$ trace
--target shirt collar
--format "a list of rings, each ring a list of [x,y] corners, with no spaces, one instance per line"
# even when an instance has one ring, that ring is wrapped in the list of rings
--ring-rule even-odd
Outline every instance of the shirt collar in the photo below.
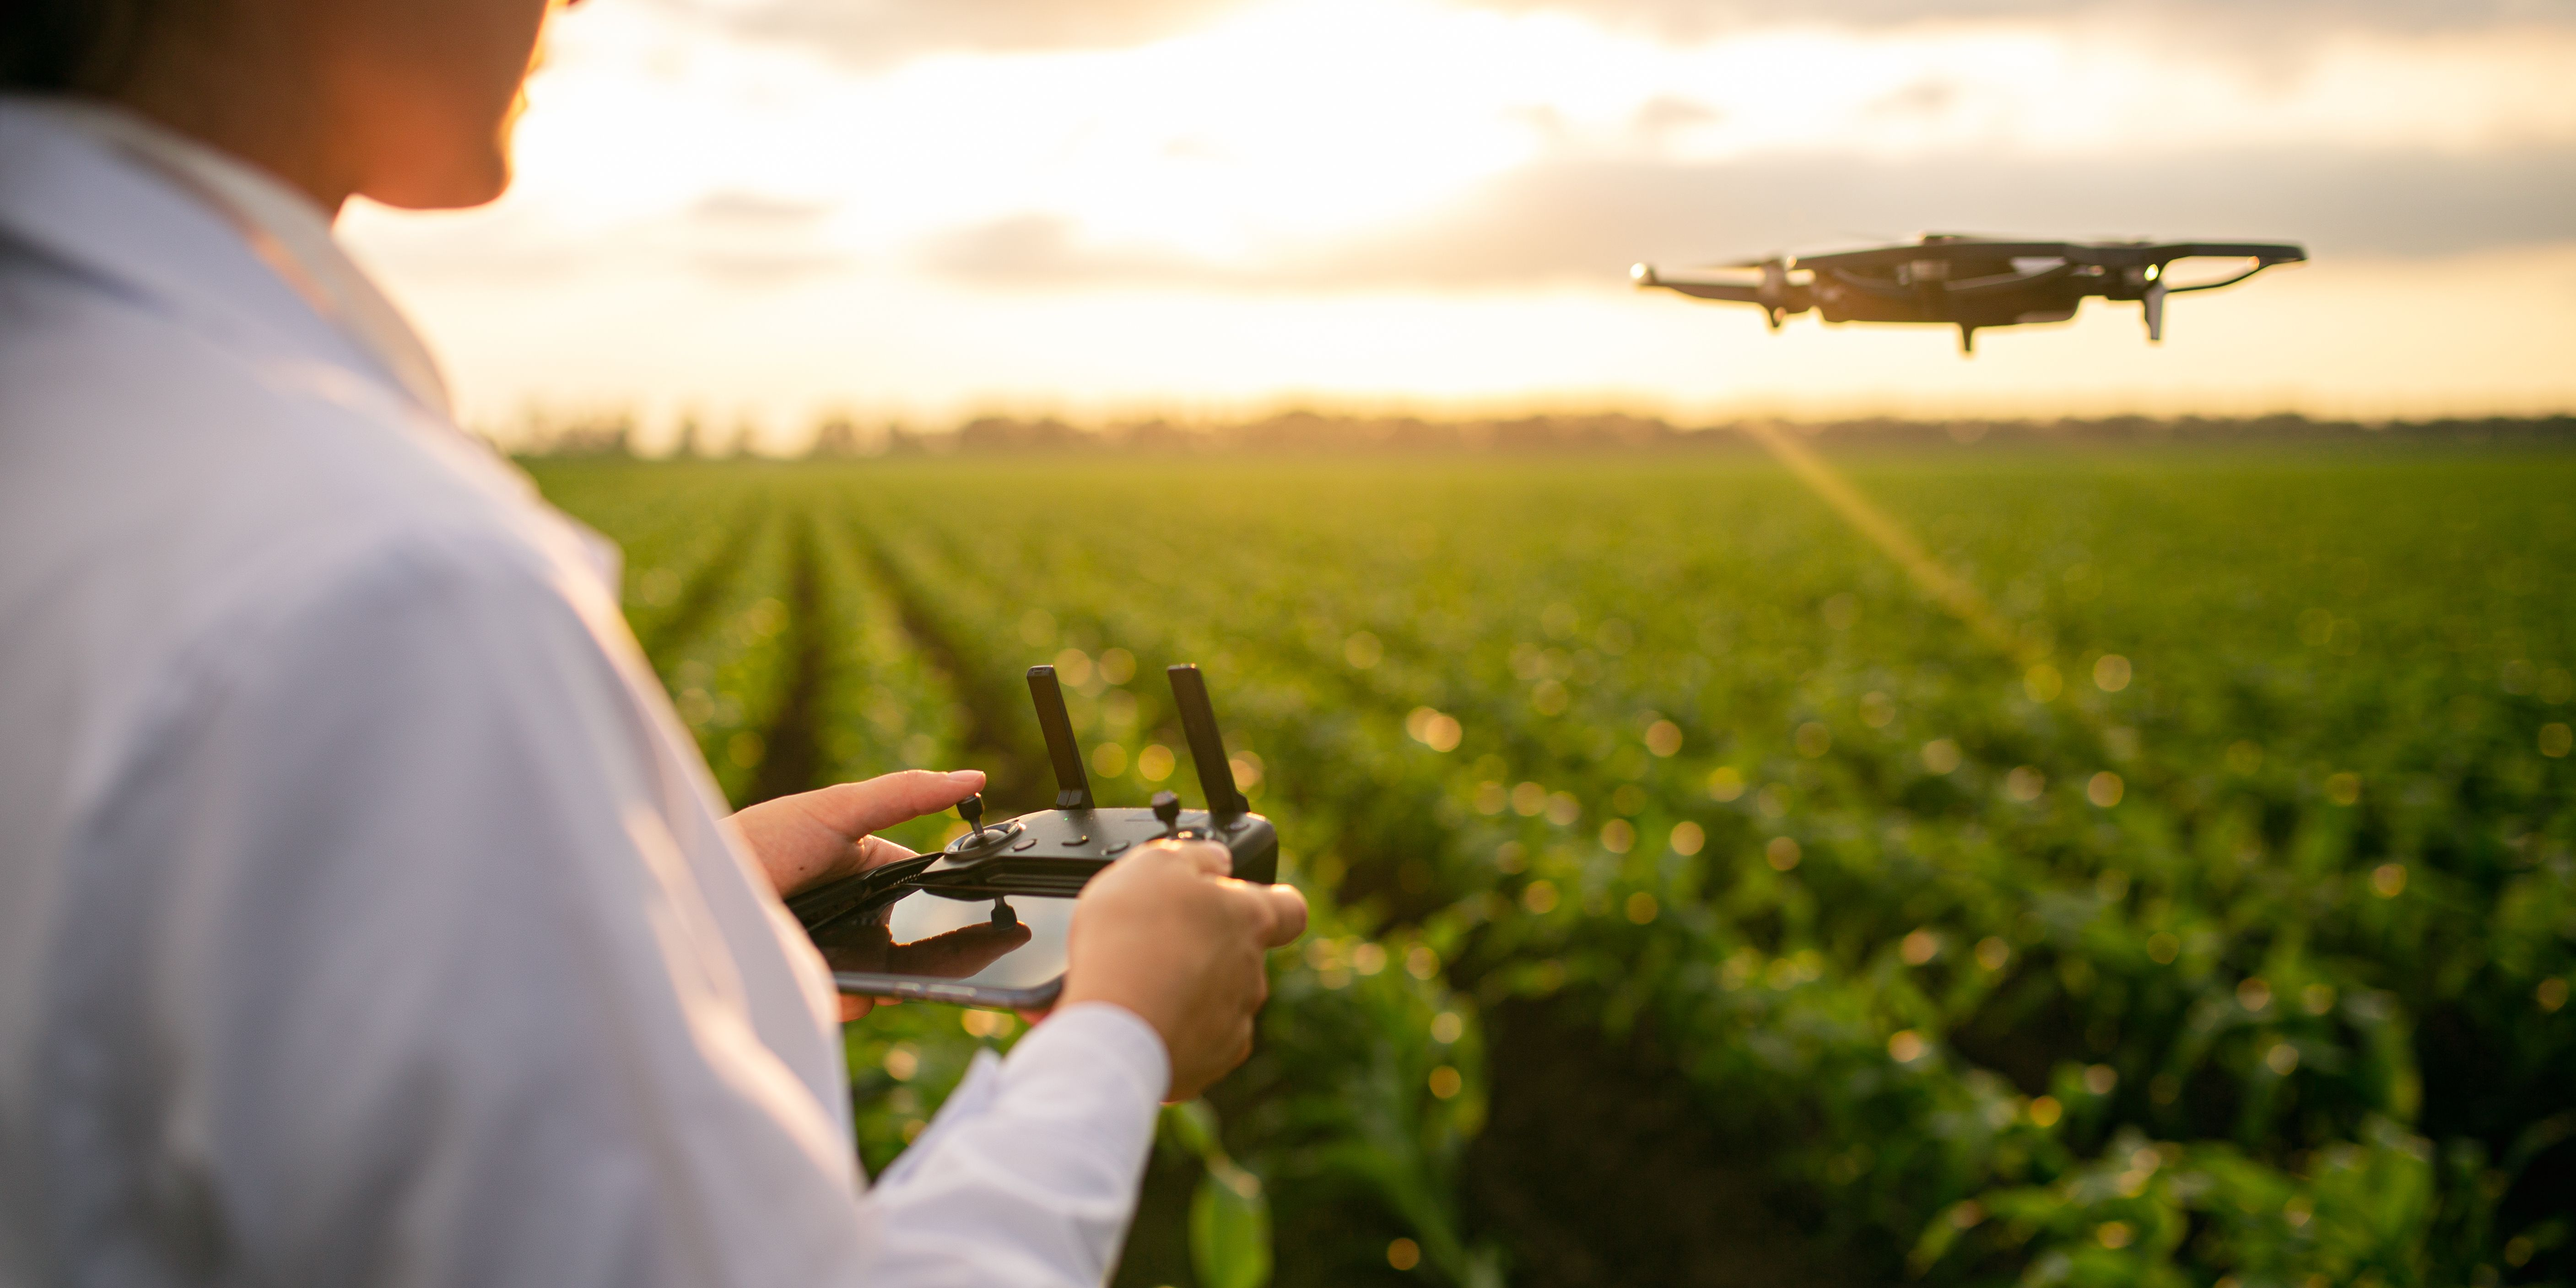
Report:
[[[436,363],[417,332],[333,237],[330,216],[307,196],[252,165],[121,108],[83,99],[14,100],[13,107],[34,111],[151,169],[223,218],[259,258],[320,315],[358,345],[419,402],[443,416],[453,418],[448,391]]]

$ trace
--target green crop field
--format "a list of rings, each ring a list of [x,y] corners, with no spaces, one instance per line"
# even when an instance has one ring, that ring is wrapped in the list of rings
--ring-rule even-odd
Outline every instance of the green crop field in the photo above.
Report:
[[[1844,495],[1755,454],[1253,458],[954,457],[834,464],[531,462],[549,496],[624,545],[633,624],[736,802],[911,765],[987,767],[1005,814],[1049,803],[1023,671],[1057,664],[1103,800],[1137,804],[1164,784],[1197,801],[1160,668],[1204,665],[1240,771],[1318,913],[1311,938],[1279,959],[1259,1053],[1204,1104],[1168,1114],[1121,1284],[1633,1284],[2434,1285],[2576,1282],[2576,811],[2576,456],[2537,450],[2307,448],[1956,451],[1833,458]],[[848,1031],[863,1154],[881,1168],[922,1125],[977,1045],[1009,1042],[1008,1018],[906,1005]],[[954,820],[930,819],[901,838],[930,845]]]

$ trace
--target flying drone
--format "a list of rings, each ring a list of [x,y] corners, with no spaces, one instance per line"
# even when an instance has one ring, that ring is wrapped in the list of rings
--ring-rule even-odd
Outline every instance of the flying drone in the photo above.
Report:
[[[1908,244],[1802,257],[1776,256],[1714,267],[1733,276],[1721,280],[1669,279],[1647,264],[1637,264],[1631,274],[1639,288],[1660,288],[1699,298],[1758,305],[1775,332],[1786,317],[1815,309],[1828,324],[1851,321],[1956,325],[1964,354],[1972,354],[1977,329],[2070,320],[2086,296],[2141,302],[2149,341],[2161,342],[2166,297],[2236,284],[2271,266],[2306,260],[2304,248],[2294,244],[2019,241],[1935,233]],[[2168,274],[2174,262],[2192,259],[2250,260],[2231,275],[2183,283]]]

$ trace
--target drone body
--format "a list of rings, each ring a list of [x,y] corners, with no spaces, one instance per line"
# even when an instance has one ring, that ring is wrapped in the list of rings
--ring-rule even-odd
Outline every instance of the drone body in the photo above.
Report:
[[[2087,296],[2142,303],[2149,340],[2161,341],[2166,296],[2230,285],[2273,265],[2305,261],[2304,248],[2294,244],[2113,242],[2095,243],[2004,240],[1929,234],[1918,242],[1873,249],[1792,258],[1780,256],[1723,266],[1739,276],[1731,280],[1674,280],[1641,263],[1631,270],[1639,288],[1661,288],[1704,299],[1757,304],[1775,331],[1787,316],[1814,310],[1829,324],[1850,321],[1947,325],[1959,328],[1963,353],[1972,353],[1975,331],[1985,328],[2070,320]],[[2231,275],[2183,285],[2168,279],[2174,261],[2201,258],[2253,261]]]

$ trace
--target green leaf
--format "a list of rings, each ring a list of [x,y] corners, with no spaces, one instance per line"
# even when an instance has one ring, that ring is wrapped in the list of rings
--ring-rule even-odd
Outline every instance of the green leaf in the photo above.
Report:
[[[1218,1162],[1226,1158],[1219,1136],[1219,1131],[1214,1112],[1203,1100],[1193,1100],[1186,1103],[1166,1106],[1163,1113],[1165,1127],[1191,1155],[1205,1162]]]
[[[1260,1180],[1248,1171],[1221,1161],[1212,1164],[1194,1194],[1190,1217],[1191,1254],[1200,1288],[1261,1288],[1269,1281],[1273,1266],[1268,1203]]]

